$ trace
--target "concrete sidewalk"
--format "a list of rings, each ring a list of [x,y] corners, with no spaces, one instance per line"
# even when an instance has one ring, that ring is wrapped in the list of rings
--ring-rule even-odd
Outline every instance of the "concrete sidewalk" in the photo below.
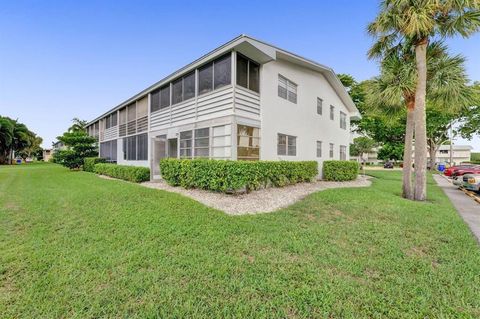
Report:
[[[437,175],[432,175],[439,187],[441,187],[456,209],[461,216],[467,224],[476,238],[480,244],[480,204],[478,203],[461,191],[444,177]]]

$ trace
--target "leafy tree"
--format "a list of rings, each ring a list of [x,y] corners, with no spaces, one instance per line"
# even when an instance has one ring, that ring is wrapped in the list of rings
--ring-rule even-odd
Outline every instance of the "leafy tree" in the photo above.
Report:
[[[86,129],[86,125],[88,122],[84,120],[80,120],[80,119],[75,117],[72,121],[74,123],[68,128],[68,132],[83,131]]]
[[[378,159],[385,161],[391,160],[398,161],[403,159],[404,149],[404,144],[386,142],[381,148],[380,148],[377,155]]]
[[[22,157],[23,159],[37,157],[39,153],[41,153],[42,149],[40,145],[42,144],[43,140],[43,139],[32,132],[29,132],[28,138],[29,142],[27,147],[26,147],[22,150],[18,152],[18,155]]]
[[[13,159],[14,153],[21,153],[25,149],[29,147],[32,142],[32,136],[36,134],[28,130],[27,126],[15,120],[5,117],[0,116],[0,164],[11,163]]]
[[[475,135],[480,135],[480,82],[474,82],[471,88],[474,93],[474,100],[472,104],[463,114],[458,131],[461,136],[466,139],[471,139]]]
[[[372,139],[368,137],[362,136],[361,136],[354,139],[353,144],[350,145],[350,154],[354,156],[359,156],[363,164],[364,162],[365,164],[364,154],[372,153],[373,152],[375,147],[376,147],[376,142]]]
[[[426,173],[427,145],[426,110],[427,80],[427,48],[430,41],[438,36],[445,37],[460,34],[465,38],[478,31],[480,24],[480,1],[474,0],[382,0],[380,8],[380,12],[372,23],[368,27],[368,32],[376,38],[376,42],[369,51],[370,58],[389,56],[391,52],[400,46],[406,45],[412,47],[415,53],[416,84],[415,89],[415,109],[414,113],[415,121],[415,182],[414,199],[419,200],[426,200]]]
[[[55,162],[71,169],[77,169],[81,168],[86,157],[94,157],[98,155],[96,141],[94,137],[89,136],[85,130],[81,129],[74,124],[66,133],[56,138],[66,146],[66,149],[55,152],[53,156]],[[74,119],[75,122],[78,119]]]

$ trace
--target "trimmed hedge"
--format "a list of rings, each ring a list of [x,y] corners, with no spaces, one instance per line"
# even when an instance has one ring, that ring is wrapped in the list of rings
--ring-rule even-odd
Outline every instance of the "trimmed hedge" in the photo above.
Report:
[[[164,159],[160,161],[160,169],[163,179],[172,186],[181,186],[185,188],[196,188],[222,192],[250,191],[259,189],[265,187],[280,187],[301,182],[311,182],[318,174],[318,163],[314,161],[292,162],[294,161],[234,161],[199,159]]]
[[[359,171],[359,163],[351,161],[329,160],[331,161],[323,161],[323,179],[329,181],[348,181],[356,179],[358,175]]]
[[[84,158],[83,169],[85,171],[90,172],[94,172],[94,165],[98,163],[105,163],[106,161],[106,159],[98,157],[86,157],[88,158]]]
[[[150,169],[145,167],[130,166],[104,163],[99,163],[94,165],[94,172],[98,174],[104,175],[124,180],[138,183],[150,180]]]

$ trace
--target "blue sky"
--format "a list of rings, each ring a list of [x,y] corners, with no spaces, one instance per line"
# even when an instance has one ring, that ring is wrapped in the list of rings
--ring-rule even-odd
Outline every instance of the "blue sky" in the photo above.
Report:
[[[358,80],[364,80],[378,74],[375,63],[367,60],[366,53],[372,41],[365,32],[366,24],[373,19],[377,11],[378,0],[349,1],[345,0],[327,1],[146,1],[16,1],[0,0],[0,114],[19,119],[44,138],[44,146],[48,147],[69,125],[73,117],[90,120],[179,68],[236,36],[245,33],[331,67],[338,73],[350,73]],[[454,39],[449,41],[452,53],[462,53],[468,58],[467,71],[471,80],[480,80],[480,34],[468,39]],[[477,137],[472,143],[480,152],[480,141]]]

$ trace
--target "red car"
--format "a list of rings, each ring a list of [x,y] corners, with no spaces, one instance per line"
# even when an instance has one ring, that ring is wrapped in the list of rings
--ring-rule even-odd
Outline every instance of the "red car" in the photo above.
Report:
[[[454,170],[451,177],[462,176],[465,174],[480,174],[480,166],[469,166],[471,167],[466,167]]]
[[[472,164],[463,164],[461,165],[453,166],[448,168],[444,171],[444,175],[447,176],[452,176],[455,171],[461,169],[466,169],[476,166]]]

